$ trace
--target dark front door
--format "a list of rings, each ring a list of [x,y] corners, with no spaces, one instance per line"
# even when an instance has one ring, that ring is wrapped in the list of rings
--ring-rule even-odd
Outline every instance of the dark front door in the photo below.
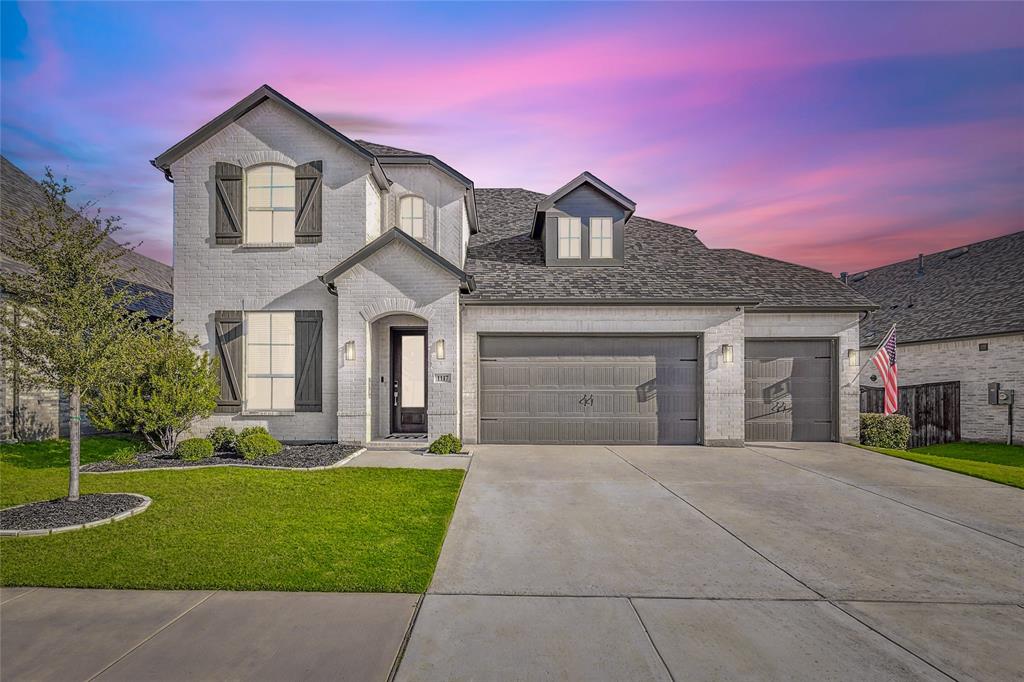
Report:
[[[426,396],[427,392],[426,375],[427,358],[426,333],[424,329],[408,329],[394,328],[391,335],[391,351],[392,407],[391,428],[394,433],[427,433],[426,415]]]

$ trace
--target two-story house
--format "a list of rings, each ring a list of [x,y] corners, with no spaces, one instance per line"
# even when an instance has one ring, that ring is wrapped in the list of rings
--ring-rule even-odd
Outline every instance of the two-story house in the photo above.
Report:
[[[265,85],[152,161],[174,184],[175,320],[221,360],[221,405],[207,424],[265,425],[282,440],[365,442],[412,435],[430,439],[451,432],[472,443],[696,443],[737,446],[747,440],[857,440],[858,387],[856,382],[859,315],[873,304],[827,273],[734,250],[708,249],[690,229],[642,218],[630,198],[587,171],[548,195],[517,189],[477,189],[469,178],[434,156],[348,138]]]

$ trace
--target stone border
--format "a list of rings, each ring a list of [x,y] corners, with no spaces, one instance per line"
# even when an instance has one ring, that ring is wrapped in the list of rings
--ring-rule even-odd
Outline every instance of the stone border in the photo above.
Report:
[[[238,463],[222,463],[206,465],[170,467],[152,467],[132,469],[128,468],[114,471],[81,471],[82,475],[102,475],[128,473],[136,473],[154,471],[191,471],[201,469],[211,469],[221,467],[233,467],[263,470],[308,471],[320,471],[338,468],[345,465],[348,461],[365,452],[366,448],[361,448],[333,464],[313,467],[292,467],[265,465],[258,465]]]
[[[151,498],[142,494],[130,493],[95,493],[106,495],[110,494],[129,495],[140,499],[141,503],[136,507],[106,518],[86,523],[63,527],[21,530],[11,529],[0,529],[0,536],[9,537],[38,537],[96,527],[123,520],[144,512],[152,502]],[[13,509],[28,506],[39,502],[29,502],[4,509]]]

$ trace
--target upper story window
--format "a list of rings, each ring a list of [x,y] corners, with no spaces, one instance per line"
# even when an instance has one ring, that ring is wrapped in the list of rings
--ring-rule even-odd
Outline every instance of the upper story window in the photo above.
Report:
[[[424,236],[424,202],[422,198],[417,196],[404,196],[400,202],[400,229],[408,234],[418,240],[423,240]]]
[[[295,169],[286,166],[274,164],[263,164],[246,170],[246,222],[245,239],[246,243],[264,244],[269,243],[295,243]]]
[[[246,383],[246,409],[252,411],[293,411],[295,406],[295,314],[291,312],[251,312],[246,315],[247,320],[245,365]]]
[[[581,219],[578,217],[558,217],[558,259],[577,259],[581,258]]]
[[[613,257],[613,219],[609,217],[592,217],[589,222],[590,230],[590,257],[596,259]]]

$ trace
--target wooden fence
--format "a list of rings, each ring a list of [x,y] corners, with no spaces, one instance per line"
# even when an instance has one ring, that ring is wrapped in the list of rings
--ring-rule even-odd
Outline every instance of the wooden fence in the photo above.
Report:
[[[945,382],[899,387],[899,413],[909,417],[911,424],[910,448],[956,441],[960,440],[960,382]],[[860,396],[860,412],[883,412],[884,393],[882,388],[866,387],[862,386]]]

